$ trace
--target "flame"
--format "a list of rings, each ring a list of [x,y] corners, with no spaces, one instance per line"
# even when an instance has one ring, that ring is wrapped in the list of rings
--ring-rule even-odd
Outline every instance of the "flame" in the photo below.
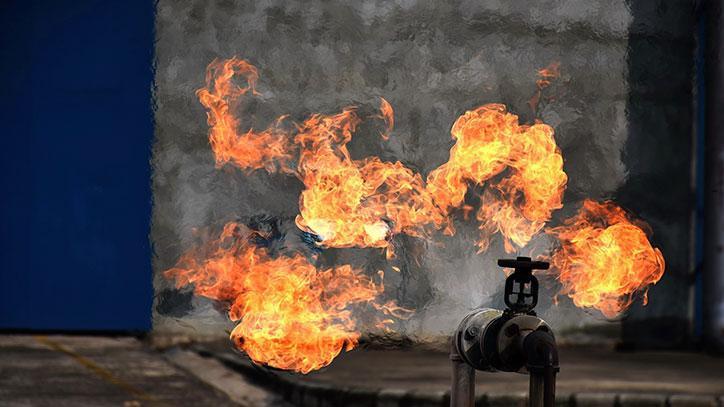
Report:
[[[353,106],[334,114],[313,114],[305,120],[283,129],[284,115],[260,132],[241,122],[235,113],[247,97],[257,95],[258,70],[244,59],[214,60],[208,67],[205,86],[196,93],[208,112],[209,140],[218,167],[228,163],[248,172],[259,169],[296,176],[304,185],[295,222],[299,229],[314,234],[322,247],[368,247],[385,249],[388,260],[395,257],[391,237],[400,233],[428,239],[434,233],[454,234],[453,215],[460,212],[466,221],[473,210],[480,225],[479,251],[486,250],[493,235],[499,232],[508,253],[523,247],[544,228],[554,211],[561,208],[567,181],[562,155],[555,142],[553,128],[541,122],[526,126],[502,104],[487,104],[466,112],[455,121],[450,131],[454,143],[448,160],[424,177],[399,162],[387,162],[375,157],[352,159],[347,147],[362,120]],[[192,285],[196,293],[229,305],[229,318],[238,322],[230,337],[257,363],[306,373],[329,364],[341,351],[353,349],[359,338],[351,308],[365,303],[385,316],[377,324],[381,329],[412,312],[391,302],[379,303],[384,287],[348,265],[319,270],[302,254],[276,255],[251,243],[260,234],[236,223],[228,223],[219,238],[189,250],[165,276],[175,279],[178,287]],[[631,303],[634,293],[659,280],[665,266],[660,251],[650,246],[641,227],[611,203],[597,204],[587,201],[582,212],[563,226],[549,230],[563,243],[553,258],[564,292],[580,307],[595,307],[610,317]],[[387,141],[394,127],[394,109],[383,97],[376,118],[385,122],[381,137]],[[559,74],[559,65],[554,64],[539,71],[537,102],[544,87]],[[483,186],[477,211],[469,200],[473,184]]]
[[[557,79],[560,75],[560,62],[554,61],[545,68],[539,69],[537,73],[539,78],[536,82],[538,89],[543,89],[551,84],[552,80]]]
[[[540,68],[537,72],[538,79],[536,81],[536,91],[529,101],[528,104],[535,116],[538,107],[541,100],[542,92],[544,89],[551,85],[552,81],[560,77],[560,62],[554,61],[545,68]]]
[[[362,303],[373,303],[384,288],[348,265],[319,270],[300,254],[272,257],[267,250],[252,244],[252,240],[262,235],[239,224],[232,222],[227,224],[218,239],[198,246],[184,254],[175,267],[166,271],[164,276],[175,280],[177,288],[193,285],[195,294],[229,304],[228,317],[238,323],[231,333],[232,340],[256,362],[282,369],[294,370],[304,373],[326,366],[343,350],[351,350],[357,343],[360,335],[355,329],[349,306]],[[375,306],[386,314],[402,317],[406,310],[389,303]],[[392,322],[387,318],[382,324]]]
[[[277,127],[282,118],[277,121],[276,125],[260,132],[249,129],[243,136],[237,132],[240,122],[233,112],[242,96],[248,93],[257,94],[255,87],[259,76],[256,67],[241,59],[233,58],[225,61],[215,60],[208,66],[206,78],[206,87],[197,91],[197,95],[201,103],[208,111],[207,115],[210,128],[209,141],[218,165],[231,161],[241,169],[251,169],[264,168],[271,172],[278,170],[290,171],[288,161],[290,157],[286,134]],[[238,85],[233,80],[236,75],[242,76],[246,82],[245,86]]]
[[[429,174],[427,188],[437,204],[448,210],[462,206],[469,183],[481,184],[488,181],[488,186],[481,198],[481,206],[476,217],[480,222],[481,235],[478,245],[481,250],[486,250],[492,233],[499,232],[503,235],[506,249],[509,253],[515,250],[514,246],[523,247],[539,232],[550,218],[553,211],[562,207],[562,198],[568,178],[563,170],[563,159],[553,137],[554,131],[550,126],[541,123],[530,126],[520,125],[517,116],[507,112],[504,105],[489,104],[467,112],[456,121],[451,130],[452,135],[456,142],[451,151],[449,161]],[[498,180],[493,178],[508,168],[506,176]]]
[[[525,245],[549,221],[552,211],[560,208],[567,177],[562,168],[563,160],[554,140],[552,127],[541,123],[530,126],[520,125],[517,116],[507,112],[504,105],[488,104],[467,112],[454,123],[450,133],[455,141],[448,161],[430,173],[426,180],[399,162],[384,162],[375,156],[356,161],[351,159],[347,146],[361,120],[352,106],[335,115],[314,114],[297,126],[292,144],[278,125],[259,133],[250,130],[244,135],[235,131],[238,121],[231,112],[230,106],[247,93],[255,94],[258,71],[245,61],[234,58],[225,62],[215,61],[209,66],[206,88],[199,91],[201,101],[209,110],[210,142],[218,163],[231,162],[243,169],[264,168],[271,172],[277,168],[297,175],[305,186],[299,201],[300,212],[296,220],[298,228],[318,235],[325,247],[375,247],[391,249],[389,240],[392,235],[403,233],[418,237],[428,237],[433,230],[442,229],[449,234],[455,233],[449,215],[453,208],[469,209],[463,200],[470,184],[489,183],[477,215],[482,233],[478,245],[482,251],[487,247],[491,235],[499,231],[504,237],[506,249],[510,252]],[[394,126],[393,107],[382,97],[379,116],[386,124],[385,139]],[[232,83],[235,75],[243,76],[248,85],[242,87]],[[491,179],[507,170],[506,177],[496,180]]]
[[[426,194],[422,177],[398,162],[383,162],[377,156],[353,161],[346,146],[360,121],[354,109],[348,108],[339,114],[330,116],[314,115],[299,126],[295,141],[300,148],[300,156],[297,170],[305,186],[300,198],[300,213],[296,222],[300,229],[317,234],[327,247],[388,247],[390,235],[401,233],[417,236],[427,236],[425,226],[429,224],[440,225],[446,220],[434,205],[430,195]]]
[[[379,117],[385,122],[386,128],[385,132],[381,133],[381,137],[385,140],[388,140],[391,133],[394,127],[394,112],[392,107],[389,102],[385,99],[381,97],[380,110],[381,113]]]
[[[552,266],[559,271],[558,278],[562,285],[562,293],[570,296],[576,306],[597,308],[606,318],[614,318],[631,304],[636,293],[642,292],[646,304],[648,287],[661,279],[665,268],[664,258],[660,250],[651,246],[645,231],[647,227],[643,222],[633,220],[630,215],[610,201],[599,203],[587,199],[577,215],[565,221],[564,226],[553,228],[549,231],[561,241],[561,247],[552,256]]]

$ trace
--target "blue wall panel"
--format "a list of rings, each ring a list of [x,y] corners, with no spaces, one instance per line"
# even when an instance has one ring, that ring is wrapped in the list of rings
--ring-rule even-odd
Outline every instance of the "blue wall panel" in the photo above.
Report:
[[[149,232],[151,202],[149,157],[153,131],[151,102],[154,5],[149,1],[6,1],[0,2],[0,79],[2,83],[0,170],[2,205],[0,224],[0,329],[105,330],[149,330],[152,295]]]

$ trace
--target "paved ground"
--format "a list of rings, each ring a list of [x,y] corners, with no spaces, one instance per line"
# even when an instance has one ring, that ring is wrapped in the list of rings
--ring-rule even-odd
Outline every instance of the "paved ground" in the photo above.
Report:
[[[64,336],[6,336],[0,336],[0,406],[58,406],[120,406],[127,407],[150,406],[252,406],[254,401],[264,400],[265,395],[256,388],[245,383],[242,377],[188,352],[176,351],[166,357],[148,348],[138,339],[126,337],[119,338]],[[246,394],[235,399],[233,392],[228,397],[224,392],[201,381],[190,370],[214,379],[216,384],[231,384],[231,388],[243,389]],[[189,370],[175,366],[172,361],[178,361],[180,366],[187,366]]]
[[[243,406],[247,407],[322,406],[414,407],[447,405],[450,369],[446,353],[417,350],[358,350],[342,355],[330,367],[305,376],[259,368],[252,365],[226,341],[156,352],[135,338],[55,336],[0,335],[0,406]],[[692,406],[724,407],[724,360],[699,354],[675,352],[649,352],[621,353],[599,349],[564,348],[561,352],[561,372],[558,383],[560,406],[654,406],[669,407]],[[524,406],[528,379],[524,375],[479,373],[477,377],[478,406]]]
[[[557,392],[560,405],[643,406],[724,406],[724,359],[695,353],[675,352],[646,352],[624,353],[604,349],[564,348],[560,351],[561,369],[557,384]],[[353,398],[361,405],[381,405],[380,398],[394,399],[390,406],[446,405],[450,383],[450,367],[447,353],[417,350],[366,350],[362,349],[341,355],[329,367],[305,376],[276,372],[270,375],[283,384],[277,391],[296,404],[315,406],[324,400],[337,400],[340,406]],[[476,390],[480,406],[505,406],[524,405],[528,384],[528,376],[517,374],[479,372],[476,378]],[[215,357],[245,374],[259,375],[259,370],[252,367],[226,343],[196,345],[198,351]]]
[[[560,357],[561,371],[557,379],[557,390],[562,393],[584,392],[651,393],[663,392],[667,393],[724,394],[724,360],[691,353],[655,352],[621,353],[597,349],[574,349],[561,349]],[[300,379],[310,382],[328,382],[343,386],[355,386],[371,388],[389,387],[407,389],[425,388],[447,390],[450,385],[450,371],[448,355],[414,350],[402,351],[367,350],[349,353],[336,360],[334,364],[321,372],[313,373]],[[522,392],[528,390],[528,376],[512,373],[494,373],[478,372],[476,378],[477,392]]]

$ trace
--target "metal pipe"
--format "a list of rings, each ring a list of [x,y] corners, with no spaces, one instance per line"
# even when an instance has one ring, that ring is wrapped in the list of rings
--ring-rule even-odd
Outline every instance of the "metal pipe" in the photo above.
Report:
[[[547,368],[544,374],[544,392],[543,390],[544,398],[544,406],[551,406],[551,407],[555,406],[556,382],[556,370],[552,368]]]
[[[705,50],[706,48],[705,67],[706,94],[705,99],[705,200],[704,245],[703,304],[703,333],[705,346],[710,350],[720,353],[724,351],[724,296],[720,293],[724,293],[724,113],[724,62],[724,26],[722,26],[722,2],[718,0],[708,0],[704,3],[706,23]]]
[[[475,369],[464,361],[458,353],[454,339],[451,343],[451,349],[450,358],[452,365],[452,378],[450,400],[450,407],[474,407],[475,403]]]
[[[529,402],[529,407],[555,407],[555,382],[556,374],[559,369],[558,362],[558,355],[557,346],[554,338],[549,332],[541,330],[536,330],[527,336],[522,344],[523,352],[527,357],[526,365],[530,375]]]
[[[502,267],[511,267],[516,270],[506,279],[504,299],[508,308],[504,311],[480,308],[473,311],[465,316],[452,336],[450,343],[450,356],[452,371],[450,398],[450,407],[475,407],[475,369],[490,371],[526,372],[530,373],[529,403],[530,407],[555,407],[555,377],[559,369],[558,351],[554,336],[549,326],[532,311],[538,300],[538,282],[532,271],[536,269],[547,269],[549,263],[534,261],[526,257],[519,257],[515,260],[503,259],[497,262]]]
[[[535,374],[531,373],[530,375],[529,390],[529,407],[544,407],[544,379],[543,375],[539,374]]]

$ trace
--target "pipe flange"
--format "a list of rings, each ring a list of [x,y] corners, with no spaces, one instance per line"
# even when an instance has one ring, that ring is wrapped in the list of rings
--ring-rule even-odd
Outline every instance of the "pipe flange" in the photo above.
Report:
[[[478,370],[484,370],[491,371],[495,370],[490,361],[483,353],[481,343],[484,339],[486,335],[486,330],[491,326],[493,321],[498,319],[502,316],[503,312],[499,310],[484,308],[471,311],[461,322],[457,330],[454,338],[457,351],[461,358],[472,367]]]
[[[528,335],[537,330],[541,330],[553,334],[552,330],[545,321],[536,316],[524,314],[512,316],[500,328],[497,339],[497,347],[500,365],[499,369],[504,371],[526,373],[525,364],[525,359],[523,351],[523,342]]]

